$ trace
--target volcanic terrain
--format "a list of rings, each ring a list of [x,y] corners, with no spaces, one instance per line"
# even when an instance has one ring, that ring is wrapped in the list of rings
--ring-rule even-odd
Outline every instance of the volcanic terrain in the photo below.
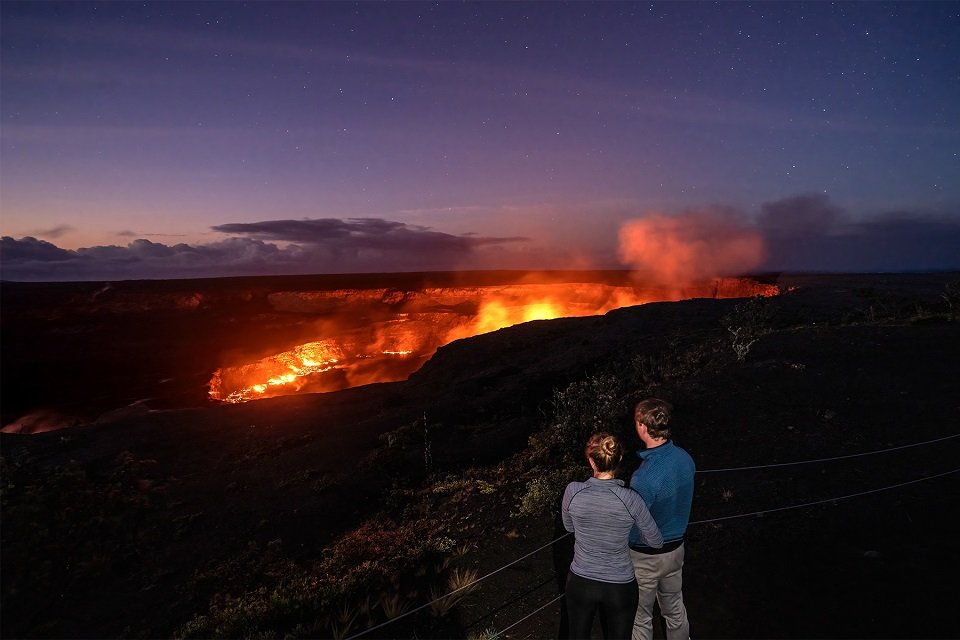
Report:
[[[955,637],[960,527],[951,514],[960,497],[959,274],[781,276],[707,283],[689,292],[637,290],[624,275],[544,275],[518,283],[514,274],[416,274],[401,282],[382,276],[135,283],[2,284],[2,636],[12,637],[346,637],[376,626],[365,637],[555,637],[563,633],[560,591],[572,548],[557,522],[557,501],[567,480],[588,475],[581,454],[584,437],[598,427],[630,436],[629,412],[635,400],[654,393],[675,403],[674,439],[691,453],[700,470],[687,546],[685,593],[694,637]],[[367,356],[343,370],[288,370],[302,393],[233,403],[213,383],[276,364],[280,353],[303,355],[302,345],[318,342],[333,335],[376,345],[389,361],[387,381],[362,385]],[[445,343],[474,321],[483,305],[475,289],[518,285],[576,290],[575,300],[602,291],[598,315],[531,321]],[[444,338],[403,344],[391,343],[396,312]],[[348,296],[364,310],[334,322],[330,311]],[[252,398],[278,374],[232,386]],[[634,289],[630,306],[603,308],[617,289]],[[477,577],[483,580],[453,597],[438,598]],[[500,289],[501,303],[518,291]]]

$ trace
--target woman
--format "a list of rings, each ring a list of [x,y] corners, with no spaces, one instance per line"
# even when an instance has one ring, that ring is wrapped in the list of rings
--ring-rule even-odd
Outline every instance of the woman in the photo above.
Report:
[[[622,446],[614,436],[606,433],[596,433],[588,440],[585,453],[594,475],[585,482],[571,482],[566,488],[562,503],[562,517],[565,529],[575,534],[574,557],[569,570],[565,593],[571,638],[590,638],[595,613],[598,608],[606,638],[630,638],[638,603],[638,589],[628,547],[630,529],[636,524],[648,547],[658,548],[662,546],[662,536],[654,520],[640,496],[614,477],[614,472],[622,457]]]

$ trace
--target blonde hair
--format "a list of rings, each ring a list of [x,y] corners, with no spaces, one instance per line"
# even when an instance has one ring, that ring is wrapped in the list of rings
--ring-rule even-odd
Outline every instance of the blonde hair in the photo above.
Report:
[[[613,471],[621,461],[623,452],[622,446],[619,440],[610,433],[594,433],[587,442],[585,450],[586,457],[594,462],[599,472],[606,472]]]

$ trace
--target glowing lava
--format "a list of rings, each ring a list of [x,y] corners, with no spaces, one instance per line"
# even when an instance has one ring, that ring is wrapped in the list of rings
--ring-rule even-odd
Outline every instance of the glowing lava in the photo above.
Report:
[[[247,364],[218,369],[209,383],[210,398],[233,403],[293,393],[331,391],[370,383],[403,380],[413,373],[441,346],[453,341],[529,321],[602,314],[617,308],[661,300],[695,297],[735,297],[776,294],[776,288],[747,280],[719,279],[680,291],[648,289],[641,291],[632,286],[591,283],[529,284],[456,288],[432,288],[406,292],[390,289],[281,292],[273,298],[276,308],[321,316],[318,327],[325,339],[305,343]],[[358,316],[369,319],[359,323]]]
[[[319,341],[300,345],[293,349],[264,358],[252,364],[228,370],[218,370],[211,381],[209,393],[212,398],[234,403],[241,402],[265,396],[271,387],[284,387],[286,393],[295,392],[303,386],[300,379],[305,379],[313,375],[334,369],[343,357],[336,343],[329,341]],[[249,384],[247,378],[261,381]],[[233,389],[225,392],[228,387]]]

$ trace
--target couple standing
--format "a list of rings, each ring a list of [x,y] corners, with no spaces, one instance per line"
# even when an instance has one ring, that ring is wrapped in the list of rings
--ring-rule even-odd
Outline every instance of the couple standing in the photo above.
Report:
[[[666,401],[651,398],[637,404],[634,413],[635,428],[645,447],[637,453],[642,463],[632,476],[629,489],[614,475],[623,455],[622,446],[614,436],[602,433],[594,434],[588,442],[585,452],[594,475],[585,482],[572,482],[567,486],[562,503],[563,526],[575,535],[574,552],[565,592],[571,638],[589,638],[595,613],[599,609],[605,637],[651,640],[654,601],[658,600],[665,620],[668,640],[688,640],[689,625],[681,591],[684,550],[683,544],[692,502],[695,466],[687,452],[673,444],[669,424],[672,408]]]

